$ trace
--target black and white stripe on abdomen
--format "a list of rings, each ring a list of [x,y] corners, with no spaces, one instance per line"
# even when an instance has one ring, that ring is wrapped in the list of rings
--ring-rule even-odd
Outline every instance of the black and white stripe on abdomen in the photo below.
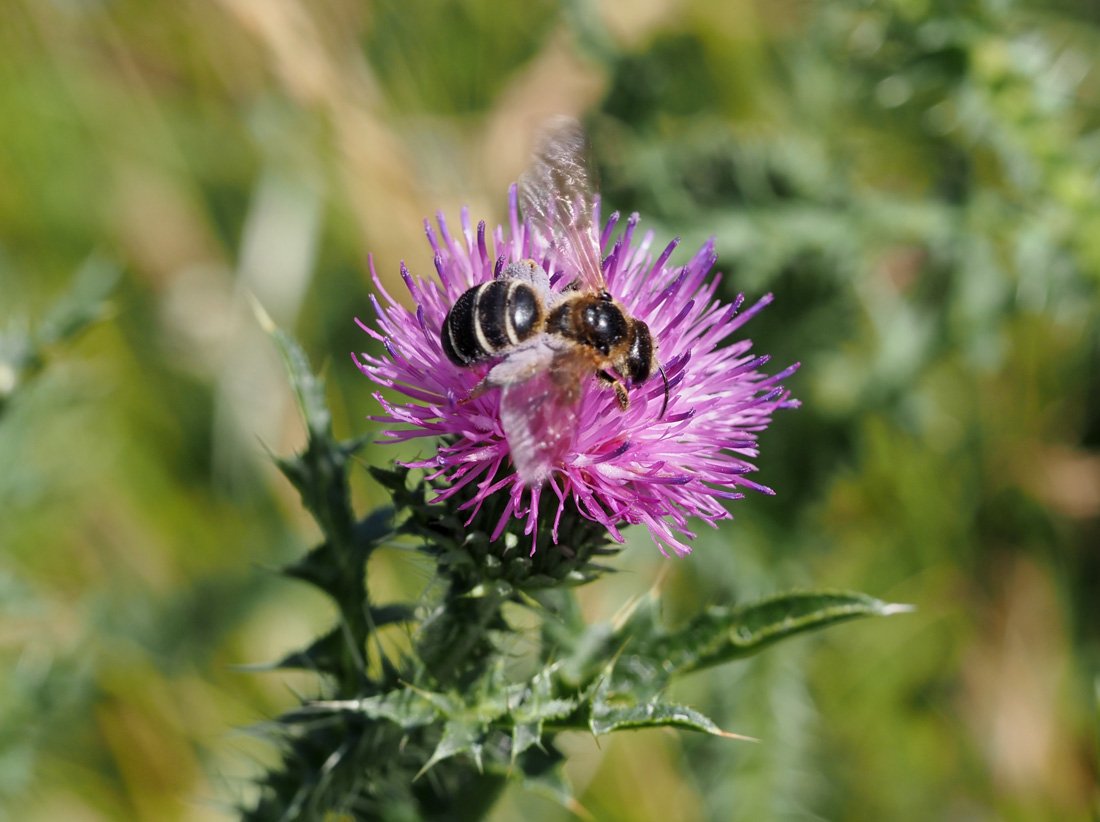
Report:
[[[527,339],[536,331],[542,313],[534,290],[527,283],[513,279],[499,279],[470,289],[463,293],[452,307],[445,320],[441,341],[445,353],[452,362],[461,365],[472,365],[489,358]]]
[[[441,342],[445,353],[450,360],[459,365],[470,365],[486,357],[485,353],[480,349],[474,328],[474,311],[477,294],[482,287],[477,287],[468,290],[461,295],[448,312],[441,335]]]
[[[475,298],[474,313],[474,328],[478,343],[482,350],[489,355],[515,343],[510,340],[510,325],[507,308],[509,295],[512,289],[520,284],[513,281],[495,280],[479,287]]]

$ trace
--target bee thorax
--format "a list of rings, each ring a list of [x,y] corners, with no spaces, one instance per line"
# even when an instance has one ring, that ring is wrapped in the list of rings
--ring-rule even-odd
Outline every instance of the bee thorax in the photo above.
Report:
[[[592,295],[584,295],[568,301],[557,307],[551,314],[547,322],[547,331],[570,339],[594,349],[606,356],[625,341],[629,333],[630,325],[622,310],[615,304]]]

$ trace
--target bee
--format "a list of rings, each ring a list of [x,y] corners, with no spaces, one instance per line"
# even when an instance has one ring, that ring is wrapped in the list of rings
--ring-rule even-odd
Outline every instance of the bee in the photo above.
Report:
[[[631,405],[628,389],[646,382],[657,371],[665,382],[661,418],[668,404],[668,380],[656,357],[656,345],[648,325],[630,314],[608,291],[602,269],[598,229],[594,222],[594,189],[586,159],[584,134],[575,121],[562,119],[549,128],[537,147],[531,167],[520,177],[519,196],[524,217],[550,248],[556,267],[572,280],[562,292],[553,290],[549,274],[535,260],[516,261],[503,268],[494,280],[464,291],[448,312],[440,333],[443,352],[457,366],[468,367],[498,359],[468,399],[494,388],[501,388],[500,418],[517,472],[528,486],[540,486],[568,450],[577,427],[576,413],[586,379],[594,374],[599,383],[613,390],[623,412]]]

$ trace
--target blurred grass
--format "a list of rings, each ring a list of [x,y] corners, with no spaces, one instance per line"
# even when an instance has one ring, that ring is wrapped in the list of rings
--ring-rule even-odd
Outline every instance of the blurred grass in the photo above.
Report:
[[[25,351],[78,270],[94,255],[123,271],[107,316],[75,339],[47,348],[45,369],[14,387],[0,420],[0,806],[17,819],[215,819],[248,794],[248,777],[270,751],[234,731],[271,715],[313,682],[236,672],[231,665],[276,658],[328,623],[320,601],[262,569],[296,556],[314,535],[263,450],[289,451],[303,440],[274,351],[255,328],[244,299],[251,292],[326,365],[338,436],[370,430],[371,390],[346,357],[369,344],[350,319],[368,314],[367,253],[394,294],[398,260],[429,270],[419,219],[469,203],[475,217],[501,218],[505,187],[523,167],[534,127],[548,113],[576,112],[589,124],[607,200],[664,236],[683,235],[683,253],[716,234],[727,295],[773,291],[778,299],[747,330],[776,363],[804,362],[792,385],[805,407],[780,417],[763,438],[762,477],[780,496],[739,502],[731,527],[701,534],[693,558],[671,563],[635,534],[621,574],[584,592],[591,614],[609,614],[663,573],[672,614],[800,584],[833,585],[919,605],[914,616],[848,627],[685,682],[685,696],[729,728],[764,740],[753,747],[680,734],[624,734],[601,748],[578,736],[569,770],[582,802],[598,819],[940,818],[1087,819],[1098,813],[1095,680],[1100,673],[1100,347],[1097,290],[1100,273],[1100,21],[1093,4],[932,0],[524,4],[251,0],[193,3],[14,1],[0,31],[0,352]],[[375,581],[415,596],[427,571],[398,552],[379,558]],[[568,818],[546,800],[513,790],[496,817]],[[364,508],[380,501],[362,473],[355,494]],[[382,464],[395,452],[375,448],[365,460]]]

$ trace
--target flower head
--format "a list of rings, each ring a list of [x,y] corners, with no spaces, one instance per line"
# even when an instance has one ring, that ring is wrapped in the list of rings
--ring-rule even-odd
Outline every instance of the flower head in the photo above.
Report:
[[[717,256],[710,240],[683,266],[668,265],[677,239],[654,257],[652,231],[636,239],[638,216],[633,214],[607,252],[620,215],[612,214],[602,229],[603,271],[609,292],[636,318],[649,326],[665,376],[631,388],[629,408],[622,411],[614,394],[588,376],[576,408],[572,443],[543,486],[528,486],[513,468],[509,444],[500,420],[500,390],[473,392],[493,364],[457,367],[444,353],[439,336],[449,309],[469,288],[490,281],[510,263],[533,258],[554,273],[549,243],[519,219],[515,186],[510,193],[509,225],[488,233],[484,221],[473,227],[466,209],[461,214],[461,233],[453,235],[440,214],[437,233],[426,220],[425,229],[435,255],[436,278],[415,277],[403,264],[400,273],[416,307],[410,310],[386,293],[373,269],[375,325],[358,324],[385,347],[385,356],[355,355],[357,366],[377,384],[400,392],[410,401],[392,402],[375,392],[385,413],[372,418],[387,425],[383,436],[392,441],[434,437],[434,454],[408,465],[428,470],[430,479],[445,482],[437,502],[474,491],[464,504],[471,522],[489,495],[508,494],[509,501],[491,536],[497,539],[513,516],[526,519],[525,534],[535,533],[542,495],[552,493],[557,502],[552,538],[557,543],[557,524],[568,505],[602,525],[619,542],[621,524],[644,524],[663,552],[669,547],[681,555],[690,552],[688,518],[695,516],[710,524],[731,517],[722,502],[742,497],[745,489],[771,494],[772,490],[749,479],[757,452],[756,434],[768,425],[775,409],[797,406],[781,384],[797,365],[770,376],[759,371],[769,358],[750,354],[751,341],[731,339],[742,326],[772,300],[768,295],[745,310],[743,296],[728,305],[715,298],[720,276],[709,276]],[[557,291],[570,281],[569,272],[556,272],[551,281]]]

